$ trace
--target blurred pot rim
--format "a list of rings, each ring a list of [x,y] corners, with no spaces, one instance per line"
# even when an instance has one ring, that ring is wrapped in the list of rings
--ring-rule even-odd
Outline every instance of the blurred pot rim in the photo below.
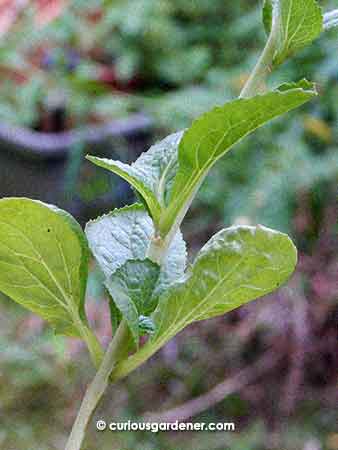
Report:
[[[79,143],[94,144],[102,143],[112,137],[133,137],[140,133],[149,132],[153,127],[153,121],[150,117],[143,113],[133,114],[124,119],[115,119],[101,125],[91,125],[62,132],[54,133],[39,132],[23,127],[19,127],[0,122],[0,145],[5,145],[14,152],[31,157],[36,157],[44,159],[64,159],[75,145]]]

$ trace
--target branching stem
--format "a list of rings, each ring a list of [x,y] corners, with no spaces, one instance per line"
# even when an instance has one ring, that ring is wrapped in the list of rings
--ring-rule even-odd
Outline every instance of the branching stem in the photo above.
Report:
[[[81,446],[84,438],[86,428],[92,415],[108,384],[122,378],[145,362],[152,355],[141,350],[129,361],[124,358],[128,352],[128,348],[130,340],[130,333],[126,323],[122,321],[114,337],[105,354],[101,365],[94,379],[90,385],[85,395],[65,450],[81,450]],[[272,69],[272,64],[275,47],[273,33],[271,33],[263,52],[242,91],[240,97],[244,98],[253,96],[264,89],[266,79]],[[147,257],[157,264],[161,265],[165,257],[166,252],[176,233],[178,227],[184,216],[177,221],[176,228],[164,238],[155,236],[151,241],[147,253]],[[122,360],[121,366],[116,364]]]

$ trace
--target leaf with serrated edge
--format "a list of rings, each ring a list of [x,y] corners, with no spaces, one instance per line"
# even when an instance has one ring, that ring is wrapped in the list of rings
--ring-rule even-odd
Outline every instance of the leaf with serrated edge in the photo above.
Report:
[[[121,209],[117,209],[108,214],[88,223],[85,230],[91,250],[107,280],[121,267],[129,260],[142,260],[146,259],[146,254],[149,243],[155,231],[152,221],[144,208],[141,204],[135,204]],[[158,280],[154,289],[153,296],[157,298],[172,282],[176,281],[183,276],[186,264],[186,247],[182,235],[178,232],[172,242],[168,250],[167,256],[163,262]]]
[[[247,99],[238,99],[227,103],[221,107],[217,107],[194,121],[192,125],[184,134],[180,142],[178,152],[179,168],[173,184],[169,206],[163,211],[159,229],[162,236],[166,236],[175,226],[180,224],[188,209],[194,196],[208,172],[216,161],[231,149],[233,145],[258,128],[273,119],[301,105],[316,95],[314,85],[302,79],[299,83],[290,83],[281,85],[277,90]]]
[[[0,290],[8,296],[25,307],[38,314],[52,324],[59,333],[74,336],[80,336],[79,326],[80,320],[85,320],[84,307],[84,299],[87,279],[88,261],[89,252],[86,239],[80,226],[71,215],[55,207],[41,202],[23,198],[0,199]]]
[[[265,0],[263,11],[263,20],[266,31],[273,34],[276,49],[274,57],[274,64],[279,65],[290,56],[294,54],[308,45],[320,35],[323,29],[323,16],[320,6],[316,0]]]
[[[153,296],[153,292],[159,276],[160,268],[158,265],[147,259],[142,261],[138,260],[129,260],[123,266],[119,268],[105,281],[105,285],[111,295],[114,302],[126,321],[132,334],[136,347],[138,347],[139,341],[139,317],[143,315],[148,315],[153,311],[156,306],[155,300]]]
[[[261,226],[239,226],[225,229],[216,234],[201,250],[196,258],[191,272],[185,279],[172,285],[170,289],[162,295],[157,307],[152,316],[155,326],[155,332],[151,339],[137,352],[118,368],[116,373],[120,374],[124,372],[125,367],[136,367],[152,355],[170,339],[192,322],[221,315],[253,300],[272,292],[288,279],[294,270],[297,260],[297,250],[287,235]]]
[[[179,142],[182,136],[182,131],[171,135],[154,145],[146,152],[141,155],[134,163],[130,165],[117,161],[104,158],[100,158],[88,155],[87,159],[99,166],[113,172],[128,181],[138,192],[146,204],[153,219],[155,224],[159,222],[161,211],[164,206],[171,187],[172,181],[176,173],[177,165],[177,150]]]

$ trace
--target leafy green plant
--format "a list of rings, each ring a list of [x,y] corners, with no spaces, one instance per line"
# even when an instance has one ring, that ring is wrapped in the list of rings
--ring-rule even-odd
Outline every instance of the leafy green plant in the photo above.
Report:
[[[271,91],[267,86],[267,79],[272,69],[315,39],[328,23],[334,23],[335,11],[323,16],[315,0],[266,0],[264,7],[264,23],[269,35],[264,51],[243,89],[239,99],[233,100],[202,115],[186,130],[169,136],[155,145],[132,165],[110,160],[88,156],[90,161],[119,175],[130,183],[139,195],[140,203],[116,210],[87,224],[85,233],[71,216],[55,207],[25,198],[9,198],[0,200],[0,290],[9,297],[48,320],[57,333],[82,338],[86,343],[97,372],[85,396],[65,450],[79,450],[90,418],[108,384],[124,377],[143,363],[180,331],[191,323],[221,315],[276,289],[290,277],[297,262],[297,250],[287,235],[261,226],[235,226],[220,231],[203,246],[191,267],[186,268],[186,247],[180,231],[181,224],[198,190],[214,164],[238,142],[271,120],[306,103],[317,95],[313,84],[305,80],[294,83],[285,83]],[[105,353],[87,323],[84,305],[89,249],[104,273],[104,283],[109,295],[114,336]],[[145,345],[140,343],[140,335],[148,335]]]

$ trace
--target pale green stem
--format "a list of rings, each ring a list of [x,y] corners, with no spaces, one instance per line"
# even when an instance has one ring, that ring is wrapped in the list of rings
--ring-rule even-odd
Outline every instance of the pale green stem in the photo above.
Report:
[[[86,323],[81,319],[77,310],[74,307],[71,311],[72,316],[77,328],[80,332],[82,338],[86,344],[92,361],[96,369],[98,369],[102,361],[103,357],[103,349],[96,336]]]
[[[65,450],[80,450],[85,435],[85,431],[92,415],[97,405],[108,385],[109,381],[109,377],[118,360],[124,356],[127,351],[130,334],[127,325],[122,321],[103,358],[102,363],[92,382],[89,386],[83,400],[77,417],[72,429],[71,434],[67,443]]]
[[[147,251],[146,256],[152,261],[159,265],[161,265],[165,256],[169,243],[167,239],[163,239],[159,236],[154,236],[150,241]]]
[[[275,51],[275,34],[272,30],[268,39],[264,49],[255,67],[242,90],[240,94],[240,98],[248,98],[258,94],[264,91],[266,86],[266,82],[267,76],[271,73],[272,69],[272,64]]]
[[[97,369],[99,368],[103,358],[104,353],[102,347],[97,338],[91,329],[85,325],[83,325],[81,329],[81,333],[82,337],[86,343],[93,363]]]

